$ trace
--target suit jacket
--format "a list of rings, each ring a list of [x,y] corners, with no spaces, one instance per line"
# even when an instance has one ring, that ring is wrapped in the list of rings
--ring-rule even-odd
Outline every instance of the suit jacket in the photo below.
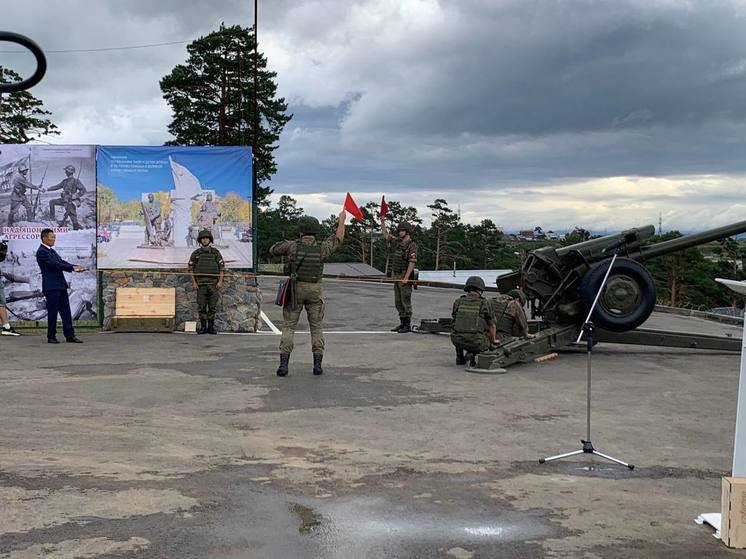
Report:
[[[63,259],[52,249],[42,244],[38,249],[36,253],[36,259],[42,274],[42,291],[61,290],[67,290],[68,286],[63,271],[73,272],[73,265]]]

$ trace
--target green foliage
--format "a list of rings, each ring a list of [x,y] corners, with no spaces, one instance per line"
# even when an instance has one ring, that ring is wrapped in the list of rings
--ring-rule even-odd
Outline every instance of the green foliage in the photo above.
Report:
[[[587,230],[581,227],[576,227],[567,234],[561,243],[562,246],[566,246],[586,241],[591,239],[591,233]]]
[[[519,269],[529,252],[544,246],[564,246],[590,239],[590,231],[576,227],[563,241],[541,241],[509,240],[495,223],[487,219],[476,225],[464,224],[444,199],[436,199],[429,207],[434,216],[430,228],[424,227],[415,207],[404,206],[395,200],[387,201],[390,210],[385,218],[389,231],[394,232],[398,222],[408,221],[416,227],[413,236],[418,245],[418,269],[435,270],[437,259],[439,269],[451,268],[455,261],[457,269]],[[746,279],[743,269],[743,261],[746,257],[746,243],[728,239],[720,242],[688,249],[650,260],[645,263],[656,281],[659,304],[704,309],[735,304],[731,292],[714,282],[714,278]],[[388,271],[392,245],[385,242],[381,234],[378,202],[369,202],[361,207],[364,220],[352,219],[347,227],[344,245],[331,257],[336,262],[365,262],[382,271]],[[282,196],[276,209],[271,207],[261,213],[267,221],[260,220],[259,240],[261,249],[260,262],[278,261],[269,257],[268,249],[274,242],[297,237],[297,220],[303,213],[291,196]],[[331,215],[321,223],[321,239],[332,235],[336,229],[337,215]],[[680,233],[674,231],[647,241],[655,243],[678,237]]]
[[[52,114],[43,108],[43,102],[27,91],[23,91],[0,96],[0,144],[24,144],[44,136],[61,134],[56,125],[48,118]],[[0,66],[0,83],[13,83],[21,80],[21,76],[12,70]]]
[[[304,213],[303,208],[298,207],[296,200],[290,196],[282,195],[275,209],[268,204],[258,212],[257,231],[260,253],[259,258],[260,262],[268,262],[270,258],[269,249],[274,243],[289,239],[295,239],[299,237],[298,228],[298,221]]]
[[[287,104],[284,98],[277,98],[276,73],[268,71],[266,57],[261,53],[255,56],[255,37],[252,29],[236,25],[228,27],[221,24],[220,29],[194,41],[187,46],[189,57],[185,64],[178,65],[159,82],[164,98],[173,109],[173,119],[168,128],[175,138],[167,145],[253,145],[258,184],[267,181],[277,171],[273,153],[277,149],[280,134],[292,115],[286,114]],[[260,186],[255,202],[262,207],[271,191],[269,187]],[[254,72],[257,68],[258,118],[254,111]],[[254,128],[258,120],[259,129]]]
[[[733,303],[732,294],[728,289],[715,282],[713,278],[720,277],[735,279],[745,279],[743,269],[739,270],[730,259],[731,254],[744,255],[743,245],[732,239],[726,239],[712,247],[694,247],[652,259],[645,264],[655,280],[659,303],[671,306],[701,309],[707,309],[720,306],[728,306]],[[648,240],[650,244],[677,238],[683,235],[677,231],[672,231]],[[713,256],[706,258],[706,252],[711,252]]]

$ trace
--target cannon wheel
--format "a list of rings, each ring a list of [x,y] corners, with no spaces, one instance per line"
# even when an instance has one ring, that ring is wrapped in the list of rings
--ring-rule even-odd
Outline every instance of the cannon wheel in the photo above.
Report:
[[[656,301],[656,293],[655,284],[652,277],[646,268],[638,262],[627,258],[617,258],[592,317],[596,326],[614,332],[620,332],[632,330],[647,320],[654,308]],[[594,268],[584,276],[580,288],[582,301],[586,312],[591,306],[611,262],[610,258]]]

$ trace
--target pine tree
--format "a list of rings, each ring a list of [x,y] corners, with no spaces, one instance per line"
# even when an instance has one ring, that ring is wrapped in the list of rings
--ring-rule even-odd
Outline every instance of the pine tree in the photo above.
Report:
[[[48,118],[52,114],[43,108],[43,102],[27,91],[21,91],[4,96],[0,94],[0,144],[24,144],[44,136],[61,134],[56,125]],[[21,80],[21,76],[12,70],[0,66],[0,83],[13,83]]]
[[[253,147],[258,183],[268,181],[277,169],[273,154],[283,128],[292,117],[287,111],[286,99],[277,97],[276,73],[268,71],[266,57],[261,53],[255,56],[255,38],[253,30],[236,25],[228,27],[221,23],[220,29],[194,41],[187,46],[189,57],[185,64],[179,64],[159,82],[165,99],[173,109],[173,119],[168,129],[175,138],[166,145],[249,145]],[[272,191],[269,187],[259,187],[256,203],[261,204]],[[258,115],[254,111],[254,69],[257,64]],[[254,129],[258,120],[259,130]]]

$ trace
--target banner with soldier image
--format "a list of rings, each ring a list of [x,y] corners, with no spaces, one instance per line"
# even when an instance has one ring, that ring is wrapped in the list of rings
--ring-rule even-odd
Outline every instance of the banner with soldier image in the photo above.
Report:
[[[168,147],[99,146],[97,151],[98,195],[98,266],[102,269],[184,268],[197,244],[199,230],[210,229],[216,246],[222,253],[227,267],[247,268],[252,266],[251,192],[252,164],[251,149],[246,147]]]
[[[45,300],[41,291],[41,276],[35,257],[40,241],[40,233],[45,228],[53,229],[57,236],[56,250],[66,261],[86,267],[86,273],[69,275],[70,296],[73,318],[79,320],[95,320],[97,311],[96,296],[96,252],[95,146],[15,145],[0,145],[0,238],[8,242],[8,253],[5,261],[0,264],[0,274],[4,283],[7,305],[11,320],[40,320],[46,318]]]

